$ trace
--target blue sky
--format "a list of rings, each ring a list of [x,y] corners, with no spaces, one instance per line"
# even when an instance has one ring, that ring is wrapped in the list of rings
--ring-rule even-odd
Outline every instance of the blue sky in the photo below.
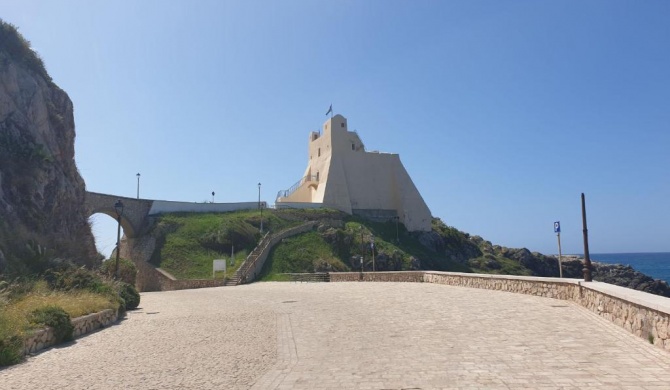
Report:
[[[1,18],[16,25],[42,57],[54,81],[69,94],[75,106],[77,164],[89,190],[133,197],[136,192],[136,173],[141,172],[141,198],[205,202],[215,190],[217,203],[256,200],[258,182],[262,183],[262,199],[274,204],[275,194],[299,180],[307,164],[307,133],[321,127],[329,104],[357,130],[368,149],[398,153],[434,216],[461,230],[482,236],[496,244],[550,253],[558,252],[552,222],[561,220],[563,253],[582,253],[580,192],[586,193],[591,252],[670,251],[670,9],[669,1],[113,1],[55,1],[3,0]],[[115,240],[115,221],[106,216],[94,216],[94,228],[102,253],[109,254]]]

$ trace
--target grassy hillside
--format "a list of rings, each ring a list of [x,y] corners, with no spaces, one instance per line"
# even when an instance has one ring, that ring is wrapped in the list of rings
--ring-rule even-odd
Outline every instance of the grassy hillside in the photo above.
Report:
[[[473,236],[446,225],[440,219],[434,218],[430,232],[408,232],[401,224],[372,222],[332,210],[263,210],[264,230],[275,232],[312,220],[320,221],[316,230],[285,239],[273,249],[261,273],[261,280],[281,280],[284,273],[297,273],[371,270],[383,271],[402,270],[431,270],[558,277],[558,259],[522,248],[509,248],[493,244],[478,236]],[[163,215],[159,218],[152,234],[156,237],[157,247],[151,262],[180,278],[211,278],[212,259],[228,259],[234,244],[236,264],[229,268],[226,276],[231,276],[260,239],[260,213],[256,210],[213,214],[194,214],[184,213]],[[668,285],[626,267],[613,267],[595,263],[593,273],[595,279],[670,297]],[[564,262],[563,277],[580,278],[582,265],[578,260],[572,263]],[[371,244],[374,239],[374,262]]]
[[[152,234],[156,237],[157,247],[150,262],[181,279],[212,278],[212,259],[230,259],[231,249],[235,251],[235,261],[233,267],[229,266],[226,274],[220,273],[216,277],[231,276],[258,242],[261,237],[260,227],[261,219],[260,212],[255,210],[247,210],[227,213],[182,213],[164,214],[158,218]],[[308,219],[317,219],[328,218],[339,213],[325,210],[287,211],[263,210],[263,232],[271,231],[276,232],[299,224]]]
[[[407,270],[424,269],[465,272],[484,272],[522,274],[533,274],[530,270],[520,265],[518,260],[508,258],[502,253],[496,253],[491,243],[448,226],[438,219],[434,219],[432,232],[408,232],[402,224],[373,222],[332,210],[264,210],[263,221],[265,231],[277,232],[309,220],[322,220],[317,230],[285,239],[272,250],[261,276],[266,280],[275,279],[278,274],[287,273],[361,270],[360,257],[363,257],[363,270]],[[152,258],[152,263],[182,279],[211,278],[212,259],[229,259],[232,246],[235,252],[235,261],[224,276],[231,276],[260,239],[260,212],[255,210],[225,213],[184,213],[166,214],[159,217],[153,233],[157,239],[157,249]],[[374,262],[371,244],[374,240]],[[216,277],[224,277],[223,272]]]

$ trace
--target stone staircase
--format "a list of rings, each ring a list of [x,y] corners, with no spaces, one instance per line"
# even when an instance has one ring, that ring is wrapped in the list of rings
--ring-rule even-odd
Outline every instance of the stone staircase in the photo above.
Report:
[[[310,221],[297,226],[283,230],[276,234],[266,233],[258,244],[247,257],[232,277],[224,283],[224,286],[234,286],[253,282],[259,274],[270,251],[274,246],[283,239],[291,236],[303,233],[312,229],[318,224],[318,221]]]

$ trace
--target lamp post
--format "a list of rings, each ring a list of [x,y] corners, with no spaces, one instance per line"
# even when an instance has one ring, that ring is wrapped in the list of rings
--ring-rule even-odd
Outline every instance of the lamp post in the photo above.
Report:
[[[394,218],[396,225],[396,242],[399,243],[399,231],[398,227],[399,223],[399,216],[395,216]]]
[[[259,181],[258,186],[258,207],[260,210],[260,215],[261,219],[260,224],[260,232],[262,235],[263,231],[263,208],[261,202],[261,184]]]
[[[365,271],[364,270],[364,261],[365,245],[364,240],[363,225],[359,226],[359,227],[361,238],[361,247],[360,245],[361,251],[361,272]]]
[[[373,272],[375,272],[375,254],[374,239],[374,235],[371,234],[370,238],[371,242],[372,260],[373,268]]]
[[[211,194],[212,194],[212,203],[214,203],[215,192],[213,190]]]
[[[140,175],[141,177],[140,173],[138,173],[136,174],[137,180],[137,199],[139,199],[139,195],[140,181]]]
[[[114,208],[117,215],[117,235],[116,256],[114,276],[115,279],[118,279],[119,257],[120,255],[120,232],[121,224],[120,226],[121,218],[123,212],[124,206],[120,199],[114,204]]]

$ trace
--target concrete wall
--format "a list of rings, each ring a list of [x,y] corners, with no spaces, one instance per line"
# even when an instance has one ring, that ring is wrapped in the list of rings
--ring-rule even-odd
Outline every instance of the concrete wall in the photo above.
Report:
[[[163,201],[155,200],[148,214],[149,215],[154,215],[163,213],[186,212],[204,213],[213,212],[227,212],[241,210],[258,209],[258,201],[250,202],[228,203],[198,203],[169,201]],[[261,203],[263,208],[267,208],[266,202],[262,201]]]
[[[487,289],[540,296],[573,302],[618,325],[635,335],[651,342],[658,347],[670,352],[670,299],[663,297],[605,283],[593,282],[584,282],[578,279],[529,277],[502,275],[475,274],[426,271],[411,271],[409,272],[343,273],[330,273],[330,282],[347,281],[367,281],[422,282],[442,284],[452,286]]]
[[[394,210],[407,229],[411,231],[431,229],[431,213],[403,165],[398,154],[367,152],[357,133],[348,131],[346,118],[340,115],[336,115],[324,124],[322,134],[310,132],[308,152],[309,160],[303,177],[318,176],[318,182],[303,183],[295,192],[287,197],[277,199],[276,204],[284,202],[306,202],[323,203],[350,214],[353,209],[386,210]]]

